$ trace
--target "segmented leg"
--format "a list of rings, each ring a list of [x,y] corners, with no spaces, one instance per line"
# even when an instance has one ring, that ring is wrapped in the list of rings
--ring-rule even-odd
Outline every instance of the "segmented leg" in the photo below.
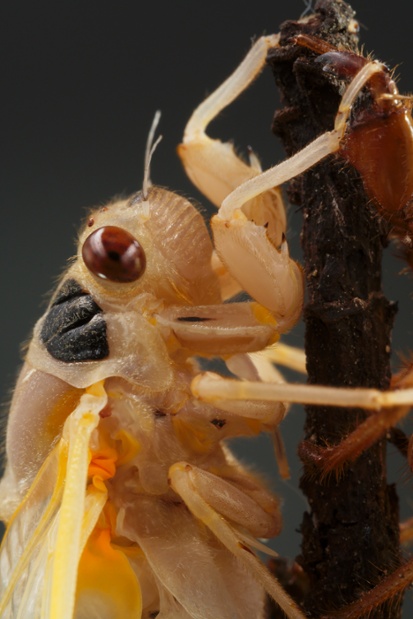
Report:
[[[267,349],[260,354],[264,356],[273,363],[287,367],[303,374],[306,374],[306,356],[303,350],[280,342],[276,345]]]
[[[236,154],[231,144],[212,139],[205,133],[209,124],[223,109],[229,105],[247,88],[263,69],[269,48],[278,46],[279,40],[279,35],[270,35],[257,40],[243,61],[225,82],[203,101],[193,113],[185,128],[183,142],[177,149],[187,174],[196,187],[216,206],[220,206],[225,197],[243,182],[258,175],[260,171],[259,167],[253,158],[250,166],[240,159]],[[279,192],[274,192],[273,198],[276,203],[281,203],[278,215],[282,230],[285,230],[285,215],[284,210]]]
[[[278,582],[268,571],[246,544],[242,535],[206,501],[200,493],[192,474],[193,467],[185,463],[178,463],[171,467],[169,475],[171,486],[181,497],[191,512],[210,529],[226,548],[238,558],[255,576],[265,589],[276,601],[290,619],[305,619],[304,615],[293,600],[287,594]]]
[[[265,191],[258,190],[251,198],[240,205],[237,213],[220,215],[224,199],[248,179],[256,180],[262,177],[259,164],[253,155],[250,159],[250,166],[243,162],[235,153],[232,146],[210,138],[205,133],[207,125],[225,107],[229,104],[247,87],[263,67],[268,48],[278,46],[278,35],[259,39],[241,64],[225,83],[214,92],[196,109],[185,130],[183,142],[177,150],[184,166],[193,183],[217,206],[221,205],[217,216],[211,221],[217,254],[227,270],[222,272],[221,283],[226,298],[238,289],[231,280],[236,280],[240,289],[246,290],[251,296],[273,312],[278,322],[280,332],[289,328],[296,322],[301,312],[303,293],[302,269],[289,258],[288,249],[284,237],[286,225],[285,211],[280,192],[274,185],[267,187]],[[219,267],[215,257],[212,262]],[[261,277],[256,277],[258,271]]]
[[[367,449],[380,439],[393,427],[409,413],[412,403],[410,405],[389,408],[373,413],[342,441],[338,445],[326,448],[320,448],[307,441],[301,444],[300,451],[302,459],[311,462],[320,468],[324,474],[340,470],[347,462],[354,461]],[[399,390],[410,389],[413,383],[412,367],[408,367],[392,378],[392,386],[400,391],[394,391],[393,393],[403,393]],[[407,458],[411,469],[412,467],[412,439],[410,439],[407,449]]]
[[[343,96],[336,116],[334,129],[321,135],[296,154],[252,179],[247,181],[235,189],[223,202],[219,211],[219,216],[224,219],[230,219],[235,211],[248,201],[275,186],[279,186],[304,172],[329,155],[338,151],[346,130],[346,126],[352,106],[361,90],[375,73],[382,71],[381,63],[372,62],[365,65],[357,74],[350,83]]]
[[[196,377],[192,383],[192,391],[195,396],[220,408],[225,406],[224,402],[228,400],[232,402],[239,400],[286,402],[350,408],[364,408],[372,411],[371,415],[337,446],[323,449],[304,441],[300,449],[302,458],[310,461],[326,474],[339,469],[349,461],[356,459],[362,452],[377,441],[393,426],[407,415],[413,403],[413,387],[392,391],[380,391],[375,389],[355,388],[356,389],[280,383],[265,383],[257,381],[239,381],[223,378],[207,372]],[[412,449],[409,442],[408,458]]]
[[[247,380],[259,380],[263,382],[281,384],[285,382],[283,376],[272,363],[270,358],[266,355],[265,351],[233,356],[226,363],[227,367],[239,378]],[[275,403],[271,405],[279,412],[280,416],[273,426],[271,432],[273,443],[274,452],[281,478],[286,479],[290,479],[290,471],[285,448],[281,433],[278,424],[286,413],[287,410],[284,404]],[[249,411],[251,403],[249,403],[247,409]]]
[[[250,381],[238,381],[230,379],[217,379],[215,375],[207,372],[197,376],[193,381],[191,386],[193,394],[200,399],[219,405],[219,400],[259,400],[279,402],[297,403],[348,408],[364,408],[370,410],[377,411],[383,408],[412,405],[413,401],[413,388],[395,391],[382,391],[366,388],[341,388],[313,385],[294,384],[290,383],[282,384],[268,384]]]

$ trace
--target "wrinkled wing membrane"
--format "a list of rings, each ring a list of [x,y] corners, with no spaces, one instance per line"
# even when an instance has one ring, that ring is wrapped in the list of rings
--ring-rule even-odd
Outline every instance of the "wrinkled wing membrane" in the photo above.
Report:
[[[60,507],[66,470],[67,452],[65,444],[61,440],[50,454],[39,471],[30,489],[11,519],[2,542],[0,557],[0,616],[6,618],[16,617],[21,603],[26,597],[26,593],[32,585],[29,575],[35,573],[34,564],[37,564],[37,574],[39,578],[44,577],[45,564],[43,569],[38,565],[42,547],[44,548]],[[27,607],[27,616],[37,617],[35,608],[39,606],[39,601],[32,598],[30,607]]]
[[[80,557],[87,540],[97,521],[107,499],[105,486],[86,488],[87,477],[90,458],[90,441],[92,433],[99,423],[99,414],[108,399],[102,385],[98,384],[87,390],[76,408],[66,421],[60,441],[51,452],[39,471],[28,492],[12,517],[3,540],[0,555],[0,618],[8,619],[72,619],[74,613],[77,573]]]

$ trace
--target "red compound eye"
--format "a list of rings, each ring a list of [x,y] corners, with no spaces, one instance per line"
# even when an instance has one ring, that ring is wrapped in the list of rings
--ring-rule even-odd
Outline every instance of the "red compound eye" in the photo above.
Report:
[[[146,265],[146,259],[144,251],[139,242],[128,232],[121,228],[113,226],[105,226],[94,231],[85,241],[82,248],[82,257],[88,269],[96,276],[115,282],[124,283],[136,281],[143,275]]]

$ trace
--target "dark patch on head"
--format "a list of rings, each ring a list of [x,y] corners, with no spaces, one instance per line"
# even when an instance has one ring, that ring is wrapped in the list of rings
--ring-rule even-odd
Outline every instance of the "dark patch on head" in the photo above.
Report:
[[[74,280],[66,280],[56,295],[50,308],[44,320],[40,335],[41,340],[52,357],[65,363],[100,360],[106,358],[109,354],[106,325],[101,308],[97,305],[90,294],[83,290],[81,286]]]
[[[72,279],[67,279],[63,284],[57,291],[52,301],[52,307],[69,300],[84,295],[88,295],[88,292],[81,287],[76,280]]]

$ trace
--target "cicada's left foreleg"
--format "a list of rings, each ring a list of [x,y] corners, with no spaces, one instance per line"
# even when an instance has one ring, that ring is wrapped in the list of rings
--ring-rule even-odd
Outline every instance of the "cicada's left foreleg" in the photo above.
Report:
[[[248,181],[261,177],[261,168],[255,155],[251,154],[249,165],[237,156],[231,144],[211,139],[205,132],[208,124],[248,86],[263,68],[269,47],[278,47],[279,35],[259,38],[244,60],[232,75],[195,110],[185,129],[183,142],[177,149],[187,173],[194,184],[217,206],[221,207],[222,203],[238,187]],[[265,288],[268,282],[260,280],[274,276],[273,270],[268,274],[268,264],[279,256],[283,271],[288,264],[291,277],[299,280],[297,287],[299,299],[294,302],[295,312],[288,324],[293,324],[301,310],[302,291],[301,272],[288,257],[287,244],[283,241],[286,228],[286,216],[280,190],[274,184],[243,202],[241,214],[241,228],[231,235],[231,229],[226,231],[224,245],[228,244],[227,251],[222,251],[219,230],[219,222],[214,217],[213,226],[218,257],[214,254],[213,267],[219,278],[224,299],[244,289],[262,303],[263,295],[254,296],[255,287],[251,285],[251,278],[256,279],[257,256],[263,251],[263,260],[258,260],[261,274],[258,278]],[[279,289],[285,289],[285,277],[278,282]],[[264,305],[272,310],[272,304],[266,295]],[[286,301],[290,289],[281,297]],[[234,261],[239,263],[239,268],[234,267]],[[277,252],[281,245],[283,251]],[[289,306],[286,311],[292,312]],[[244,220],[248,222],[246,229]],[[225,228],[229,227],[225,221]],[[230,238],[240,236],[244,238]]]
[[[155,316],[157,323],[165,332],[165,337],[170,343],[171,348],[177,342],[179,346],[188,350],[197,355],[211,355],[220,356],[260,350],[277,341],[279,337],[276,323],[270,312],[255,302],[245,302],[214,305],[192,306],[168,306]]]
[[[231,492],[221,493],[222,487],[215,493],[214,487],[210,485],[205,472],[201,472],[187,463],[177,463],[170,468],[169,475],[171,486],[183,500],[193,515],[207,526],[227,549],[244,565],[252,572],[263,587],[274,599],[290,619],[304,619],[304,615],[296,604],[289,596],[256,556],[250,547],[250,539],[238,530],[237,526],[229,523],[225,516],[229,517],[234,523],[239,522],[241,509],[237,512],[231,505]],[[242,527],[247,523],[241,522]],[[221,481],[221,486],[226,483]]]
[[[223,143],[219,140],[210,138],[205,132],[209,124],[223,109],[229,105],[247,88],[263,69],[269,48],[278,46],[279,40],[279,35],[263,36],[257,40],[243,61],[228,79],[199,105],[193,113],[185,128],[183,141],[178,148],[178,152],[187,174],[196,187],[217,206],[237,187],[245,181],[258,175],[261,171],[256,159],[251,157],[250,166],[239,158],[230,143]],[[279,215],[281,219],[281,229],[285,224],[285,216],[281,201]],[[280,198],[279,192],[274,192],[274,199],[277,203]]]

